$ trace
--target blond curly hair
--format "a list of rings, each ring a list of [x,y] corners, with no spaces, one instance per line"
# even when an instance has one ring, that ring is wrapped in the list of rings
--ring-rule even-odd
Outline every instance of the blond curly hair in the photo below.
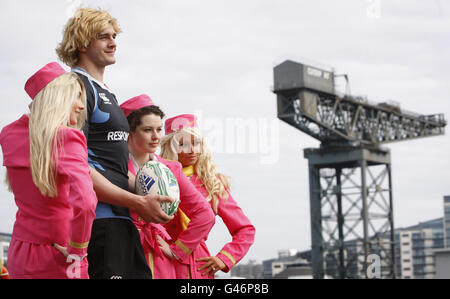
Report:
[[[212,153],[199,129],[195,127],[191,127],[189,128],[184,128],[178,131],[176,131],[163,137],[161,141],[161,151],[160,156],[165,159],[178,161],[178,144],[183,134],[189,134],[200,140],[200,152],[199,157],[194,166],[195,172],[208,193],[207,201],[212,201],[213,210],[217,215],[218,209],[219,199],[228,200],[228,191],[230,188],[230,177],[224,175],[216,172],[216,166],[212,161]]]
[[[57,165],[56,165],[58,149],[63,146],[57,135],[58,130],[62,126],[72,127],[77,129],[81,129],[86,119],[86,109],[81,113],[75,126],[70,125],[70,116],[74,102],[81,95],[82,102],[86,105],[86,98],[84,86],[81,80],[74,72],[68,72],[56,78],[51,82],[36,95],[31,106],[29,120],[30,158],[30,165],[33,181],[40,191],[42,195],[52,197],[57,196],[57,186],[56,177]]]
[[[79,49],[88,47],[90,43],[98,34],[109,26],[112,26],[116,34],[120,34],[121,30],[116,19],[114,18],[106,11],[98,9],[86,8],[81,8],[76,11],[74,16],[69,20],[64,29],[62,41],[57,48],[56,52],[60,60],[71,67],[75,67],[79,61]]]

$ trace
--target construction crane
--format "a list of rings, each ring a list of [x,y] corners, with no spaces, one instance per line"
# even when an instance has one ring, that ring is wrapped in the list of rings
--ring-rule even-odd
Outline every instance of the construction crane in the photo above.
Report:
[[[445,134],[446,121],[443,114],[423,115],[402,109],[399,104],[392,101],[377,103],[370,102],[365,98],[337,92],[335,81],[338,76],[332,71],[288,60],[274,67],[274,82],[273,91],[277,96],[277,113],[279,119],[322,142],[319,149],[304,148],[304,155],[309,162],[311,229],[311,250],[313,274],[314,278],[322,278],[327,275],[337,278],[396,278],[398,270],[396,263],[396,243],[394,231],[390,150],[380,146],[387,143]],[[348,76],[343,75],[348,82]]]

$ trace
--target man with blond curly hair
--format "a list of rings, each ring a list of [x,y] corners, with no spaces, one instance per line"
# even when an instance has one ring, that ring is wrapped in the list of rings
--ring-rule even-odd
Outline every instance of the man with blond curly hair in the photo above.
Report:
[[[113,93],[103,80],[105,68],[115,63],[116,37],[121,31],[116,19],[103,9],[80,8],[65,26],[63,38],[56,51],[60,59],[75,71],[83,82],[86,90],[87,102],[87,121],[83,129],[87,142],[90,173],[99,202],[96,209],[96,215],[88,248],[89,276],[93,278],[152,278],[143,252],[138,231],[131,221],[129,209],[136,211],[146,222],[165,223],[174,218],[161,211],[160,202],[173,200],[167,197],[155,195],[139,196],[128,191],[128,147],[127,142],[129,131],[128,123]]]

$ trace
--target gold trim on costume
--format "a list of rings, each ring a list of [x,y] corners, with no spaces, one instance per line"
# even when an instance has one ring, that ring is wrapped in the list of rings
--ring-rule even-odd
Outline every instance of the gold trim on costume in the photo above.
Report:
[[[182,249],[185,254],[190,255],[192,252],[189,248],[184,245],[181,241],[177,240],[175,243],[178,247]]]
[[[192,176],[195,172],[194,167],[193,165],[189,165],[191,166],[184,167],[182,170],[184,174],[188,177]]]
[[[68,241],[70,247],[78,249],[83,249],[88,248],[89,242],[84,243],[80,243],[74,242],[70,240],[69,239],[69,243]]]
[[[155,279],[154,266],[154,261],[153,256],[151,252],[149,252],[148,257],[148,262],[150,269],[152,273],[152,279]]]
[[[219,252],[223,254],[232,261],[233,265],[237,264],[236,263],[236,261],[230,253],[224,250],[223,250]]]
[[[179,216],[178,214],[179,219],[179,223],[181,227],[182,231],[186,230],[188,225],[190,221],[190,220],[186,214],[179,208],[178,210]]]

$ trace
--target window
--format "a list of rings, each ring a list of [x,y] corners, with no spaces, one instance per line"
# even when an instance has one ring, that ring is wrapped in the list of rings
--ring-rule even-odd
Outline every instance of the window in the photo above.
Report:
[[[435,241],[434,239],[434,243],[432,247],[433,248],[443,248],[444,246],[444,239],[436,239]]]

